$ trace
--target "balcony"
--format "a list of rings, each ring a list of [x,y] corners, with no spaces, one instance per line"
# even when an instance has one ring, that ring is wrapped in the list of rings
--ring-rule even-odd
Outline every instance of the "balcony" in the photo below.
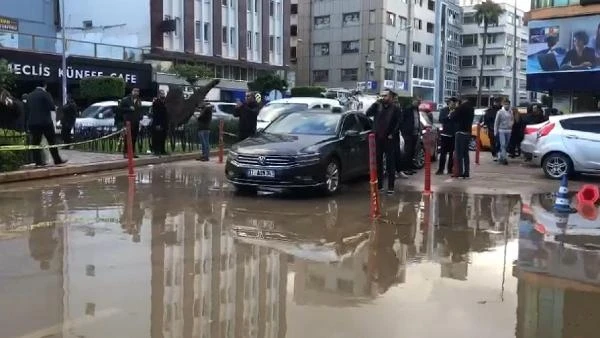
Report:
[[[79,56],[133,62],[141,62],[143,59],[143,54],[148,51],[141,48],[137,48],[122,46],[67,39],[66,48],[66,54],[69,56]],[[0,48],[24,50],[52,54],[62,54],[62,39],[55,37],[32,35],[20,33],[0,32]]]

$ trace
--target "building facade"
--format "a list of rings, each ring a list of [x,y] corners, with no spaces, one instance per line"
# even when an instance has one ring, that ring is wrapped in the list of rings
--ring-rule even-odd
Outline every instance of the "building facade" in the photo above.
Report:
[[[531,9],[527,14],[527,22],[529,30],[529,47],[527,53],[527,85],[529,90],[546,94],[552,102],[544,102],[564,113],[568,113],[588,111],[597,111],[600,104],[598,77],[600,73],[598,58],[600,51],[598,28],[600,21],[600,1],[596,0],[564,1],[546,1],[532,0]],[[570,56],[576,52],[584,52],[588,57],[581,60],[575,60]]]
[[[359,88],[375,91],[384,88],[392,88],[401,95],[415,95],[427,100],[436,100],[447,92],[446,81],[435,81],[444,74],[436,71],[436,64],[442,60],[436,60],[436,44],[442,40],[441,34],[445,34],[444,41],[460,26],[445,20],[443,30],[436,22],[447,18],[450,12],[453,18],[460,15],[460,10],[453,0],[443,1],[424,0],[396,1],[383,0],[361,1],[356,0],[346,1],[336,0],[324,1],[298,0],[297,76],[296,80],[299,85],[316,85],[328,87]],[[458,56],[457,46],[448,44],[444,47],[447,55]],[[454,71],[454,84],[458,80]],[[440,14],[442,10],[446,11],[444,15]],[[441,49],[437,55],[442,55]]]
[[[471,99],[476,103],[478,88],[482,87],[482,98],[478,106],[489,106],[491,98],[501,96],[510,98],[512,94],[513,82],[513,44],[516,40],[517,49],[517,98],[515,103],[528,101],[525,72],[527,41],[527,31],[523,21],[524,12],[516,8],[516,17],[514,7],[507,4],[500,4],[505,11],[500,17],[498,25],[489,27],[487,37],[483,36],[483,26],[475,20],[475,6],[463,6],[462,45],[460,60],[460,94]],[[485,60],[481,58],[484,37],[487,41]],[[480,64],[484,62],[483,81],[479,83]],[[516,22],[516,39],[514,39],[515,24]]]

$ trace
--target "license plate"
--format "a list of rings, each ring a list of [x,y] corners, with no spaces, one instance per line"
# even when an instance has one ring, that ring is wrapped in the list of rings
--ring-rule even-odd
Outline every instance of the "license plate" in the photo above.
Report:
[[[273,178],[275,177],[275,173],[273,170],[253,169],[249,169],[248,172],[248,176],[253,177],[260,177]]]

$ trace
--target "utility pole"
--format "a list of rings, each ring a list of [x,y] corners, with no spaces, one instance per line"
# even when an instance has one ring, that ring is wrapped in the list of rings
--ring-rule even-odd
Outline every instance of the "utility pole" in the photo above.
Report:
[[[62,70],[62,75],[61,79],[62,83],[62,102],[65,106],[67,102],[67,78],[66,53],[67,43],[66,36],[65,13],[65,1],[60,1],[61,22],[62,38],[62,55],[61,59],[62,65],[61,64]]]
[[[521,41],[517,37],[517,0],[515,0],[514,4],[514,8],[513,15],[514,15],[513,22],[513,47],[512,78],[512,100],[513,106],[518,106],[518,92],[517,69],[517,40]]]
[[[412,83],[412,79],[413,75],[412,72],[413,68],[411,63],[412,47],[412,36],[414,29],[409,29],[407,33],[407,41],[406,45],[407,51],[406,59],[405,61],[407,69],[407,79],[406,83],[407,85],[406,89],[411,97],[413,96]],[[409,0],[407,6],[408,4],[408,24],[414,28],[414,18],[413,11],[414,1]]]

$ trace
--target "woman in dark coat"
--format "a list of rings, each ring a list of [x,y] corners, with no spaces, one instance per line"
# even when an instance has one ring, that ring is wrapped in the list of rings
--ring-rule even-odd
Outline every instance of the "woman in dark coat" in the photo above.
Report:
[[[509,152],[511,158],[517,157],[521,155],[521,151],[520,146],[524,138],[525,129],[526,125],[524,118],[516,107],[513,107],[512,109],[514,121],[512,128],[509,144],[508,152]]]

